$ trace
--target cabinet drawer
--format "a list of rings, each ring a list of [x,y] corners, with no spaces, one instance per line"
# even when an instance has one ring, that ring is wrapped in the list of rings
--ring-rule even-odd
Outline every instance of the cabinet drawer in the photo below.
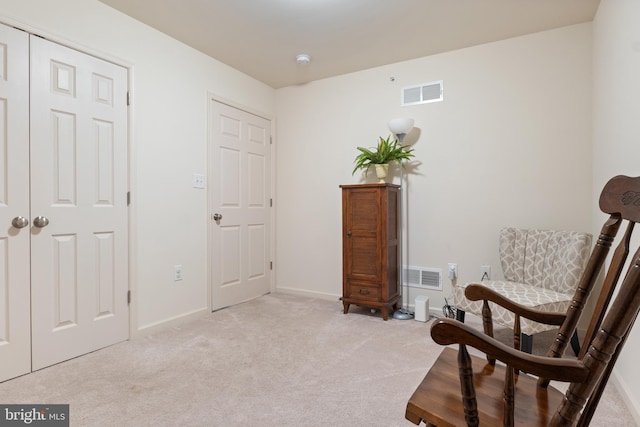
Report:
[[[363,286],[351,284],[349,287],[349,298],[366,300],[375,301],[379,301],[380,297],[380,287]]]

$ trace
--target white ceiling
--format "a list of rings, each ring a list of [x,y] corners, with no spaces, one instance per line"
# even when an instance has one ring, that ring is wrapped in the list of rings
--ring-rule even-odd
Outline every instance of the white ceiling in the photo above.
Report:
[[[306,83],[315,80],[415,58],[569,25],[592,21],[601,0],[99,0],[104,3],[183,42],[202,52],[275,88]],[[301,67],[294,59],[299,52],[311,55],[311,63]]]

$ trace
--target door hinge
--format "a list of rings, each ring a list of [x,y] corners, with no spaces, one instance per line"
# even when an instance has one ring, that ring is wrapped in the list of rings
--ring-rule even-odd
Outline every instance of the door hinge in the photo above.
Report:
[[[270,261],[270,270],[273,270],[273,261]]]
[[[271,135],[270,138],[270,144],[273,144],[273,140]]]
[[[131,191],[127,192],[127,197],[126,195],[127,201],[127,206],[129,206],[131,202],[131,192],[129,192]]]
[[[131,290],[128,290],[127,293],[127,304],[129,305],[131,302]]]
[[[273,207],[273,200],[274,199],[270,198],[270,207]]]
[[[130,93],[131,92],[127,91],[126,96],[126,105],[129,106],[130,106]]]

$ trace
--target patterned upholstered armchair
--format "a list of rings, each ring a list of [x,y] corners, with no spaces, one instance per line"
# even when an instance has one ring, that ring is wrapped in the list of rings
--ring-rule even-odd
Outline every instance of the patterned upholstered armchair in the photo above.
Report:
[[[504,280],[488,280],[478,282],[514,302],[532,309],[548,312],[566,313],[581,275],[587,263],[591,248],[592,236],[588,233],[565,231],[509,228],[505,228],[500,231],[499,244],[499,253]],[[465,311],[482,316],[483,301],[470,301],[465,296],[465,289],[470,283],[463,285],[455,285],[453,294],[458,320],[464,321]],[[521,350],[531,353],[533,334],[558,328],[558,326],[542,324],[523,318],[520,326],[521,334]],[[514,326],[515,317],[512,312],[496,304],[489,303],[493,322],[510,328]],[[575,352],[578,347],[577,335],[573,334],[572,345]]]

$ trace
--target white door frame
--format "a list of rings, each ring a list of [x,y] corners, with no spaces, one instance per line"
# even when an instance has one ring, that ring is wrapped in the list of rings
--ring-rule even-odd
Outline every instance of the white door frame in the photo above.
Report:
[[[213,267],[209,260],[214,250],[211,237],[211,228],[217,224],[209,218],[214,211],[213,200],[209,195],[209,191],[211,184],[210,177],[214,176],[213,165],[210,161],[212,155],[211,150],[211,140],[213,131],[211,118],[212,114],[211,101],[215,101],[271,121],[271,149],[270,192],[273,203],[270,219],[270,232],[269,239],[272,267],[269,272],[270,276],[270,292],[273,293],[277,289],[275,284],[277,265],[275,248],[275,227],[277,211],[275,176],[276,165],[275,156],[276,137],[275,136],[276,120],[272,115],[259,111],[242,104],[208,91],[207,96],[207,177],[206,181],[207,199],[207,211],[205,214],[205,218],[207,226],[207,282],[208,280],[207,293],[208,308],[211,312],[212,306]]]

